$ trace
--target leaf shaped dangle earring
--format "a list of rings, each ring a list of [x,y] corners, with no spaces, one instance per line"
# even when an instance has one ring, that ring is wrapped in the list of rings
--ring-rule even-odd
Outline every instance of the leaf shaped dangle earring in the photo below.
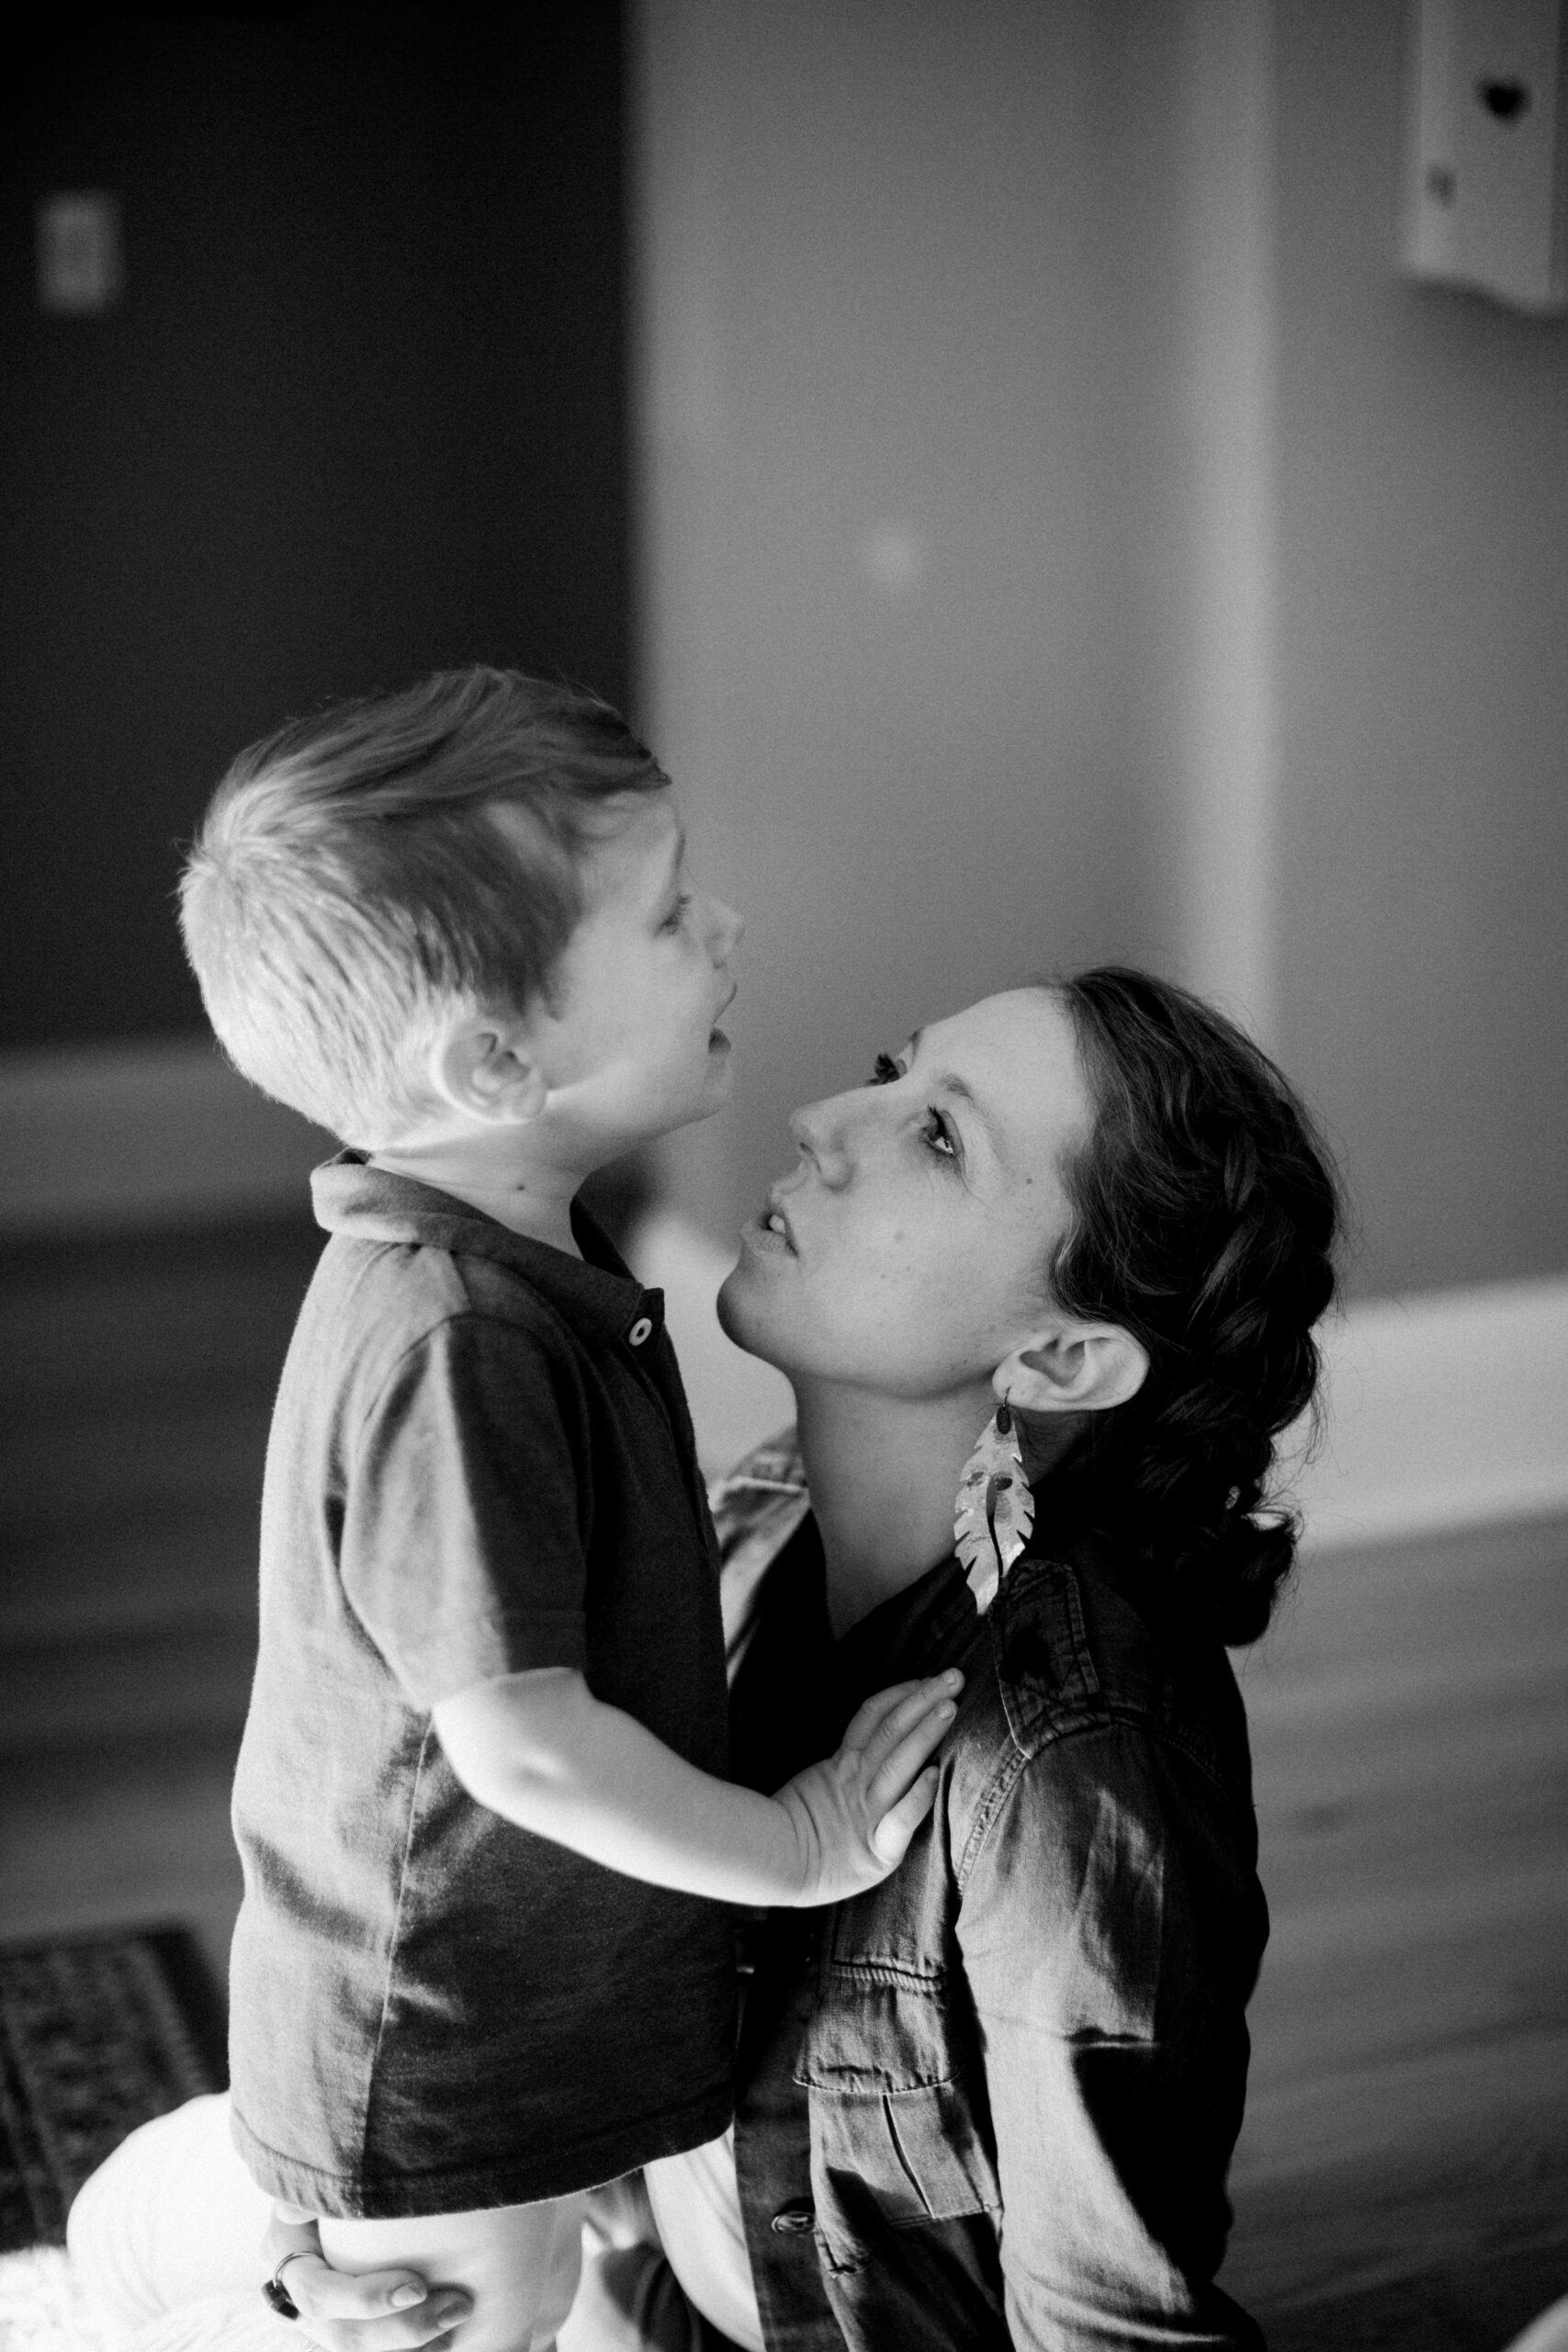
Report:
[[[1033,1498],[1024,1472],[1021,1450],[1010,1405],[1004,1400],[982,1433],[963,1471],[955,1500],[954,1536],[956,1555],[965,1569],[980,1616],[989,1610],[1001,1578],[1023,1553],[1033,1524]]]

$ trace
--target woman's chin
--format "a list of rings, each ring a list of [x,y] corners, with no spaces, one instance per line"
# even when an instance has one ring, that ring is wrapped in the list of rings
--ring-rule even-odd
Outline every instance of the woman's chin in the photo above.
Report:
[[[769,1263],[743,1247],[739,1262],[726,1277],[717,1293],[716,1312],[720,1328],[735,1345],[766,1361],[775,1361],[770,1343],[766,1292]]]
[[[716,1302],[717,1320],[722,1330],[734,1343],[744,1348],[748,1346],[744,1295],[747,1285],[745,1279],[745,1260],[743,1255],[740,1261],[725,1278],[718,1290]]]

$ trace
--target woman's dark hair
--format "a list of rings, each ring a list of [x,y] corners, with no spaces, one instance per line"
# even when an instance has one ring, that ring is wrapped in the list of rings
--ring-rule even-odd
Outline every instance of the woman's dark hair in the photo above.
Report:
[[[1091,1419],[1083,1464],[1096,1510],[1144,1563],[1177,1578],[1185,1600],[1233,1645],[1259,1635],[1293,1561],[1299,1523],[1290,1512],[1263,1506],[1277,1437],[1313,1404],[1320,1368],[1313,1329],[1334,1295],[1339,1193],[1328,1156],[1304,1107],[1272,1061],[1232,1023],[1184,989],[1137,970],[1104,966],[1052,985],[1071,1016],[1096,1114],[1090,1136],[1063,1168],[1072,1222],[1050,1269],[1053,1296],[1072,1314],[1127,1329],[1148,1351],[1147,1379],[1129,1403]]]

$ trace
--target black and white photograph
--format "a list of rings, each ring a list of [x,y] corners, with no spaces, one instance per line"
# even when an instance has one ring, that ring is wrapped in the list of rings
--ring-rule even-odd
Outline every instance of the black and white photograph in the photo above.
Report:
[[[0,117],[0,2352],[1568,2352],[1568,0],[601,0],[108,8],[63,0],[14,20]]]

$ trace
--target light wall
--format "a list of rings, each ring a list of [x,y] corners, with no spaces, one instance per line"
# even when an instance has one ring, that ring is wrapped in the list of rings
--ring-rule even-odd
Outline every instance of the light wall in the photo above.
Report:
[[[1342,1138],[1366,1229],[1359,1286],[1378,1293],[1568,1268],[1568,321],[1517,316],[1480,297],[1412,283],[1393,271],[1403,79],[1402,12],[1393,0],[1295,0],[1279,11],[1277,186],[1280,1041],[1288,1064],[1319,1098]]]
[[[1568,1020],[1564,761],[1568,717],[1568,329],[1404,282],[1393,262],[1404,86],[1397,0],[1059,0],[1050,7],[1008,0],[644,0],[635,17],[633,111],[643,719],[684,786],[703,868],[748,914],[735,1110],[672,1154],[682,1200],[724,1234],[786,1161],[789,1105],[860,1077],[875,1048],[931,1014],[1043,967],[1124,955],[1194,979],[1258,1028],[1319,1107],[1347,1161],[1364,1242],[1351,1281],[1363,1295],[1551,1272],[1568,1264],[1562,1035]]]
[[[1147,154],[1122,182],[1118,108],[1148,71],[1128,43],[1134,17],[1009,0],[962,7],[881,0],[646,0],[634,61],[634,281],[640,285],[643,717],[693,812],[700,867],[749,917],[734,1027],[741,1069],[730,1117],[683,1139],[674,1156],[682,1201],[728,1233],[789,1158],[788,1107],[858,1080],[918,1023],[1048,967],[1115,955],[1164,960],[1173,946],[1147,722],[1131,664],[1147,564],[1138,537],[1149,323],[1136,293],[1151,274],[1144,231],[1163,200]]]

